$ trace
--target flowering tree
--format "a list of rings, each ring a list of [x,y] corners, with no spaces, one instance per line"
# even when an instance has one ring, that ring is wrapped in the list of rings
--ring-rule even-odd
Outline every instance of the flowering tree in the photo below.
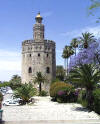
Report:
[[[100,55],[99,42],[92,42],[94,43],[90,44],[88,48],[81,50],[80,51],[77,55],[75,58],[75,56],[71,58],[71,60],[69,66],[69,70],[70,70],[75,67],[78,66],[80,66],[86,64],[94,64],[92,63],[96,64],[100,64]]]
[[[70,73],[69,78],[72,83],[76,83],[80,86],[84,87],[86,90],[86,96],[88,103],[88,107],[91,107],[92,103],[93,103],[92,98],[92,94],[93,90],[98,82],[100,81],[100,69],[98,68],[100,65],[100,57],[99,42],[95,42],[91,43],[88,47],[83,49],[78,53],[76,57],[74,56],[72,60],[70,62]]]

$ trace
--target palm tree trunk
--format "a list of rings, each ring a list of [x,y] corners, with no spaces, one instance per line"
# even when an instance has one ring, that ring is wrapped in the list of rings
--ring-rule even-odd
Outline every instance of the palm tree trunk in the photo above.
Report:
[[[67,59],[67,77],[68,75],[68,57]]]
[[[39,84],[39,93],[41,93],[41,88],[42,90],[41,85],[41,81]]]
[[[86,92],[86,98],[88,102],[88,103],[87,107],[90,108],[91,108],[93,103],[92,94],[92,90],[87,89]]]
[[[76,55],[76,47],[75,49],[75,57]]]
[[[66,74],[67,69],[66,64],[66,58],[65,60],[65,76]]]

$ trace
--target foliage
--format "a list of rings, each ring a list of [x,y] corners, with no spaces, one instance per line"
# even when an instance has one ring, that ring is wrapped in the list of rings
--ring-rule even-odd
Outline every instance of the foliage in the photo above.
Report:
[[[92,9],[100,7],[100,1],[98,0],[91,0],[92,3],[89,9],[92,10]]]
[[[0,110],[2,106],[3,96],[1,92],[0,91]]]
[[[81,34],[83,35],[80,37],[80,41],[79,41],[81,45],[79,46],[82,48],[88,48],[90,44],[94,42],[95,41],[94,36],[92,33],[86,32]]]
[[[52,80],[51,84],[53,84],[57,82],[59,83],[61,81],[57,78],[53,80]]]
[[[51,83],[50,90],[50,96],[52,97],[56,97],[59,90],[66,88],[67,84],[63,82],[56,82],[52,84]]]
[[[39,85],[39,95],[41,93],[42,89],[42,88],[41,84],[45,82],[46,80],[45,76],[44,75],[43,76],[41,72],[37,72],[34,82],[34,83],[38,83]]]
[[[93,101],[94,105],[94,108],[93,108],[95,112],[98,112],[96,113],[100,114],[100,89],[97,89],[93,91],[93,95],[94,99]]]
[[[4,83],[0,83],[0,87],[3,87],[10,86],[10,83],[8,82],[2,82]]]
[[[62,81],[64,81],[65,73],[63,66],[56,66],[56,78]]]
[[[0,93],[0,101],[3,101],[3,96],[1,92]]]
[[[17,75],[13,75],[12,79],[8,82],[10,82],[10,87],[14,90],[16,90],[16,88],[21,87],[21,77]]]
[[[29,100],[29,99],[36,94],[36,90],[31,83],[28,84],[24,83],[26,84],[22,84],[21,87],[17,88],[15,92],[15,97],[18,97],[22,99],[24,104],[25,104],[30,101]]]
[[[39,95],[40,96],[47,96],[48,92],[43,90],[42,90]]]
[[[72,46],[68,46],[66,45],[63,51],[62,56],[65,60],[65,71],[67,70],[67,74],[68,76],[68,59],[70,56],[74,54],[74,50]],[[66,64],[66,58],[67,60],[67,67]],[[66,73],[66,72],[65,72],[65,73]]]
[[[86,88],[86,98],[88,102],[88,107],[91,107],[93,103],[92,96],[93,89],[97,86],[96,85],[100,80],[100,70],[95,67],[97,66],[89,64],[85,64],[79,67],[77,67],[70,71],[70,80],[72,83],[76,83],[80,86]]]
[[[73,38],[70,44],[74,49],[75,53],[75,57],[76,55],[76,48],[78,47],[79,43],[79,42],[78,38]]]
[[[88,105],[88,103],[86,99],[86,90],[81,90],[79,93],[77,101],[78,103],[82,104],[83,107],[87,107]]]
[[[91,5],[89,7],[89,15],[93,15],[94,17],[95,13],[95,9],[96,10],[100,8],[100,0],[89,0],[91,1]],[[100,21],[100,17],[96,19],[98,20],[95,22],[99,23]]]
[[[77,95],[72,85],[70,84],[69,84],[62,82],[58,82],[60,83],[57,82],[53,84],[52,84],[50,88],[50,95],[55,101],[60,102],[75,102],[77,98],[77,97],[78,93]]]
[[[87,64],[94,64],[92,63],[96,64],[100,64],[100,53],[99,46],[98,42],[93,42],[92,44],[91,42],[91,46],[90,44],[87,49],[83,49],[76,55],[78,56],[73,57],[70,62],[69,67],[69,72],[73,67],[82,65]]]
[[[70,77],[69,75],[71,82],[76,83],[77,83],[82,86],[86,88],[87,89],[93,89],[95,85],[99,82],[100,78],[100,70],[95,67],[97,66],[90,64],[85,64],[79,67],[76,67],[76,68],[70,71]]]

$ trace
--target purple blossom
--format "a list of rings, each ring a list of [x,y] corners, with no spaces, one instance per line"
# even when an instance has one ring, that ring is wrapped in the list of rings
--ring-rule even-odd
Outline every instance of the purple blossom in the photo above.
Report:
[[[81,50],[77,55],[78,56],[75,56],[71,57],[71,59],[69,65],[69,71],[75,67],[76,66],[78,66],[86,64],[98,63],[98,60],[100,60],[100,56],[99,43],[97,42],[92,42],[94,43],[90,44],[88,48],[86,49]]]
[[[58,91],[57,95],[58,94],[60,96],[65,95],[65,92],[63,91]]]

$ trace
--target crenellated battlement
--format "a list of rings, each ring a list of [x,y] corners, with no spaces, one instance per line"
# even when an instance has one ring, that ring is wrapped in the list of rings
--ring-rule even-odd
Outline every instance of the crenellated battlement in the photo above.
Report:
[[[31,39],[29,40],[24,40],[22,43],[22,45],[31,44],[35,41]]]

